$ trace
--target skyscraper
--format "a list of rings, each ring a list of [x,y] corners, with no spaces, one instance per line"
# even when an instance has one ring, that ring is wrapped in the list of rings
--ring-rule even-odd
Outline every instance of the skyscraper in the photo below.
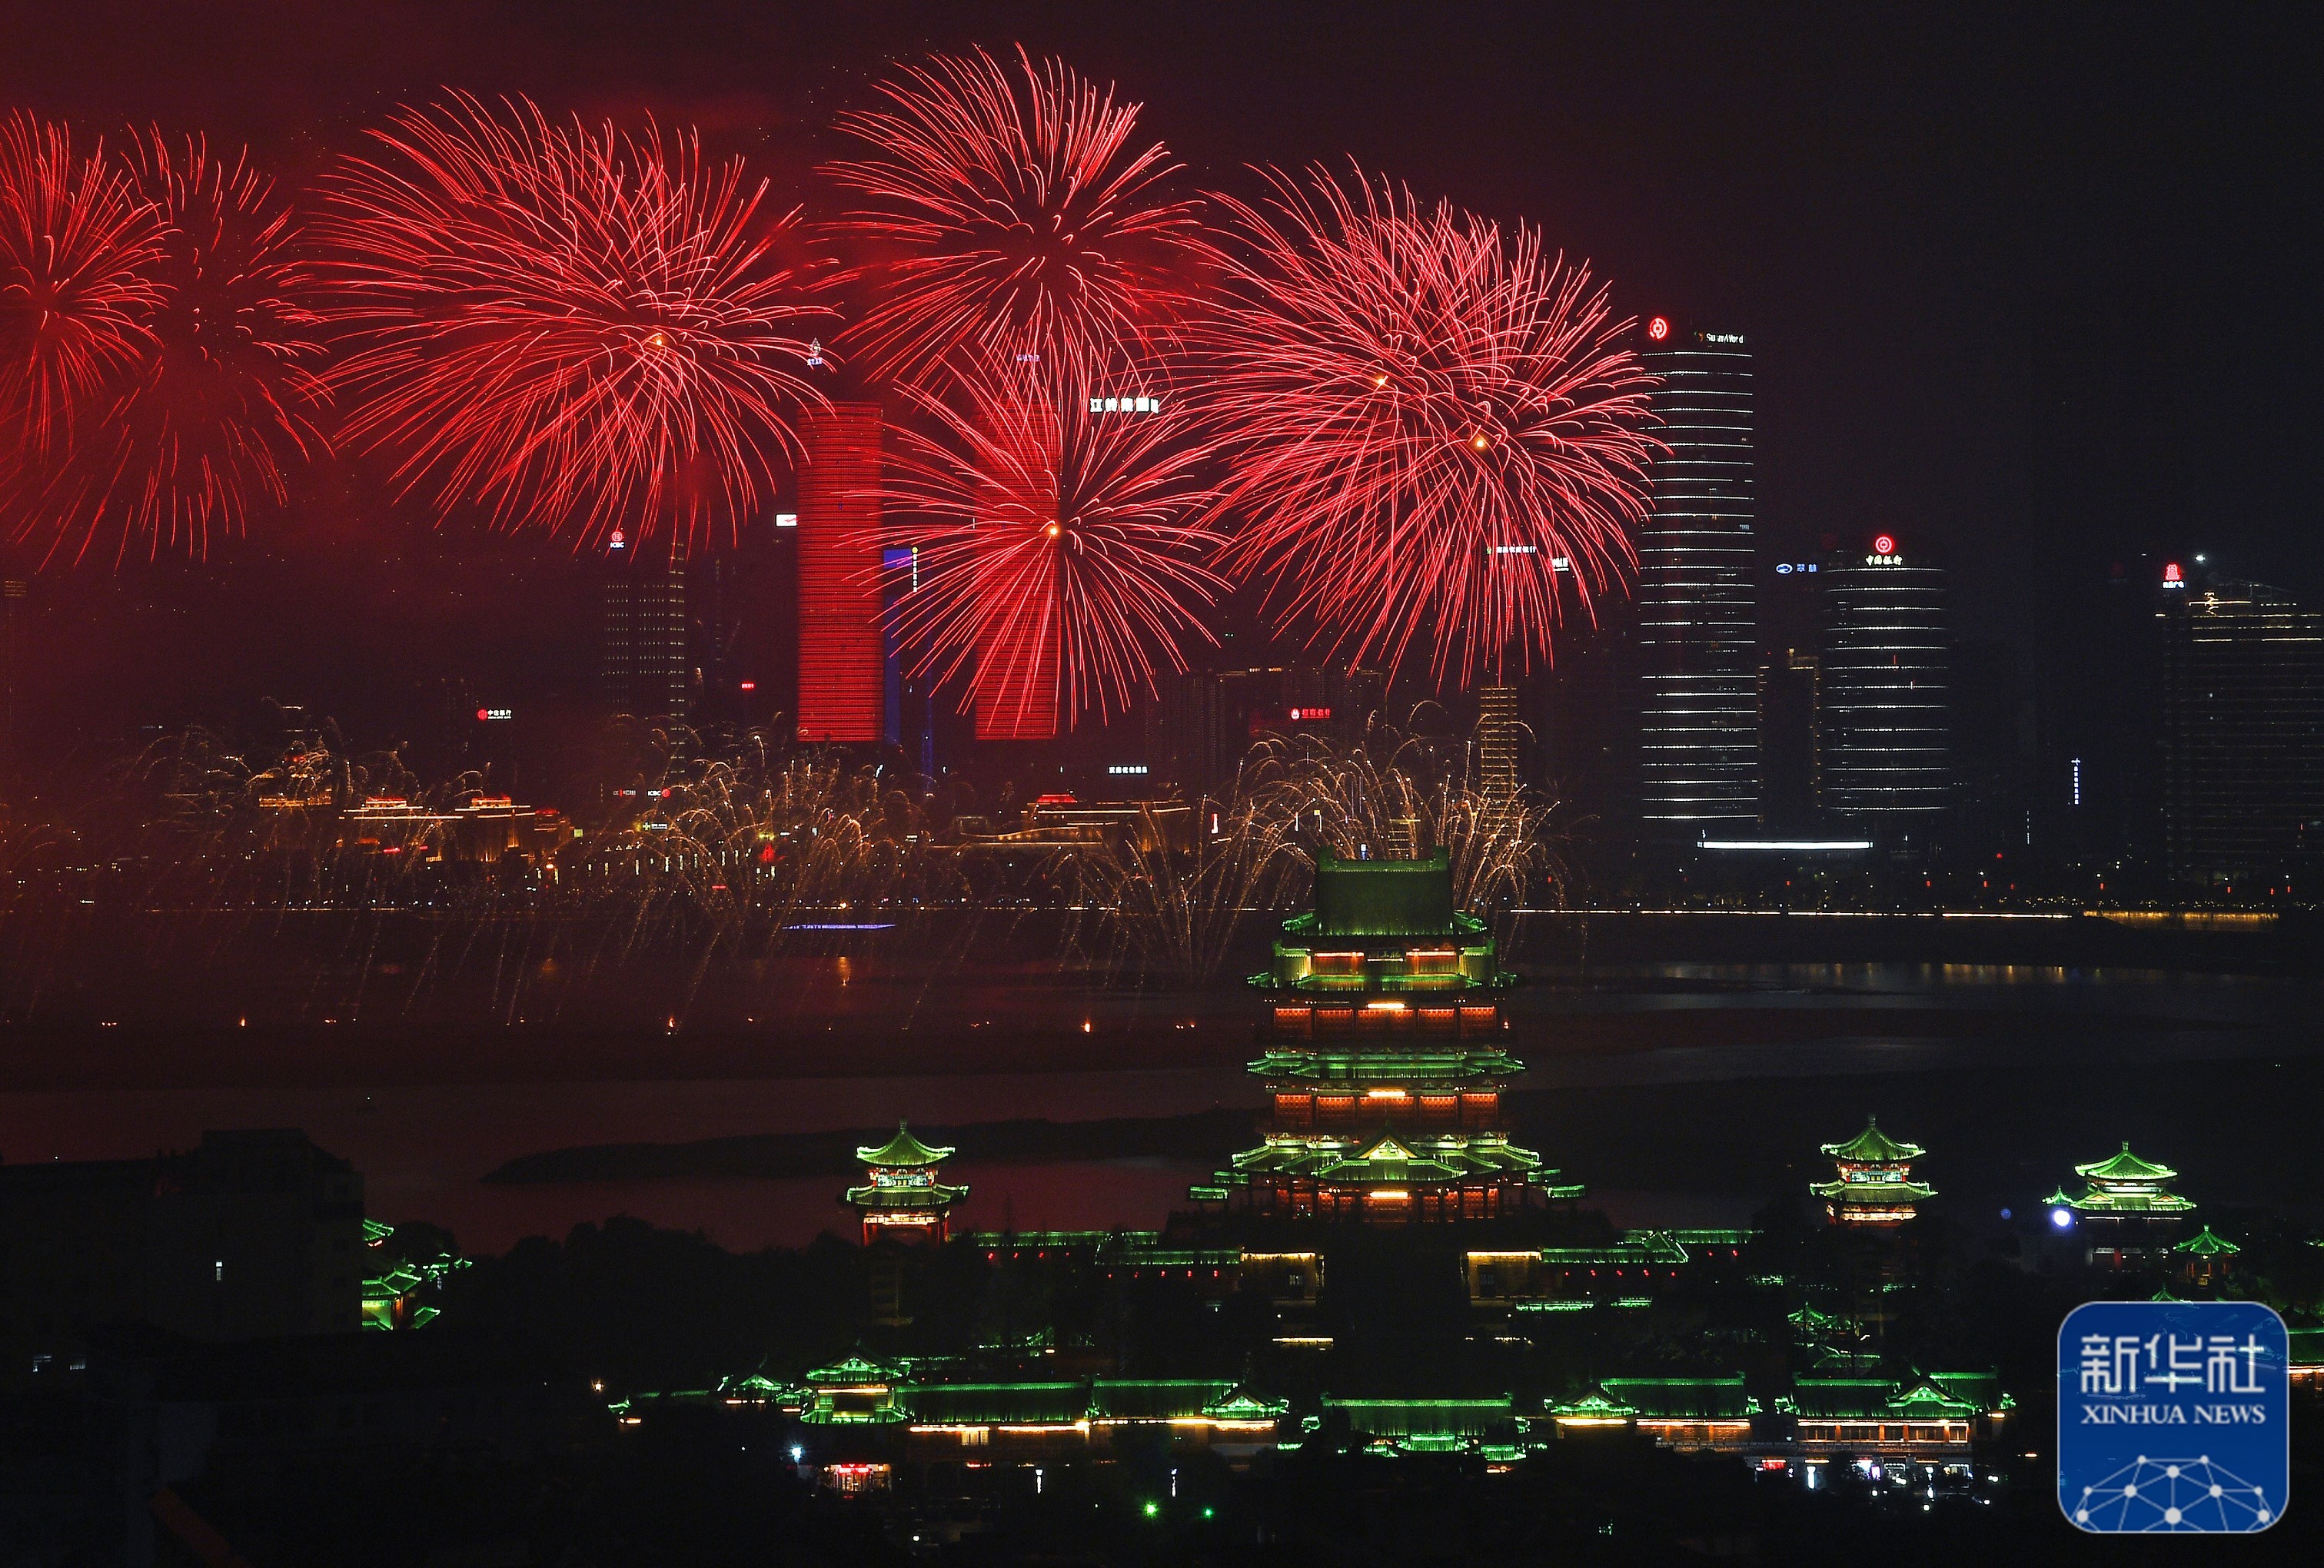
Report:
[[[692,687],[687,594],[688,549],[683,538],[632,544],[617,530],[609,545],[604,585],[601,658],[601,692],[609,708],[650,720],[684,722],[690,716]]]
[[[1758,815],[1757,660],[1755,584],[1752,358],[1741,333],[1679,330],[1659,316],[1648,321],[1644,360],[1661,383],[1650,402],[1665,453],[1655,465],[1652,513],[1639,531],[1637,644],[1640,662],[1639,782],[1642,825],[1649,838],[1692,843],[1705,832],[1755,825]]]
[[[1479,779],[1487,793],[1504,798],[1514,795],[1519,783],[1517,687],[1495,684],[1478,688],[1478,715],[1476,735]]]
[[[1949,656],[1941,569],[1917,555],[1908,556],[1892,534],[1874,536],[1864,551],[1834,555],[1821,573],[1828,615],[1821,678],[1823,800],[1827,808],[1887,838],[1927,833],[1934,817],[1951,805],[1948,692]]]
[[[2248,581],[2216,579],[2194,588],[2173,565],[2164,577],[2163,730],[2163,815],[2169,868],[2173,880],[2257,892],[2324,867],[2324,614],[2300,607],[2280,590]]]
[[[877,403],[837,401],[809,418],[805,434],[806,459],[800,470],[797,540],[798,593],[798,736],[807,742],[856,743],[880,742],[884,730],[884,650],[881,608],[880,484],[882,419]]]

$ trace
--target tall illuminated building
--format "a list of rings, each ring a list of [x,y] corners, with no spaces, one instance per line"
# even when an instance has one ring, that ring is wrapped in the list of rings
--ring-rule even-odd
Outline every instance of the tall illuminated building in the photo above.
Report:
[[[1826,642],[1821,678],[1822,797],[1826,808],[1886,838],[1922,833],[1953,802],[1949,728],[1949,648],[1942,570],[1886,533],[1870,538],[1862,551],[1837,553],[1821,573],[1827,609]]]
[[[1495,685],[1479,687],[1476,739],[1479,779],[1485,792],[1504,799],[1516,794],[1519,781],[1517,689],[1513,686]]]
[[[2178,565],[2165,566],[2160,618],[2163,629],[2162,772],[2164,835],[2170,872],[2175,881],[2218,886],[2238,894],[2313,890],[2310,875],[2324,868],[2324,614],[2301,607],[2278,588],[2225,577],[2191,585]]]
[[[1759,812],[1752,360],[1742,334],[1681,329],[1657,316],[1646,324],[1643,360],[1660,383],[1650,398],[1656,438],[1666,449],[1655,465],[1652,512],[1638,532],[1636,647],[1640,665],[1638,784],[1642,825],[1648,838],[1691,843],[1705,835],[1756,826]]]
[[[877,742],[885,730],[886,653],[881,605],[880,485],[882,420],[878,403],[835,402],[809,417],[805,432],[806,457],[799,471],[797,540],[798,595],[798,737],[804,742],[833,743]]]
[[[687,586],[688,552],[685,540],[632,541],[617,530],[608,543],[604,582],[600,675],[601,693],[609,708],[649,720],[683,722],[691,715],[692,684]]]

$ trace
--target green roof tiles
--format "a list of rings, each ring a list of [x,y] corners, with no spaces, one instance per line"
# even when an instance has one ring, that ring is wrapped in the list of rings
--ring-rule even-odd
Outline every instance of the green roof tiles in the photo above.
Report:
[[[1274,1048],[1249,1066],[1250,1073],[1269,1080],[1307,1083],[1419,1082],[1452,1089],[1468,1081],[1482,1083],[1517,1075],[1526,1068],[1499,1045],[1448,1045],[1439,1049],[1416,1048],[1400,1044],[1393,1048],[1312,1051],[1292,1047]]]
[[[1569,1420],[1597,1421],[1627,1421],[1639,1414],[1636,1407],[1611,1397],[1600,1388],[1594,1388],[1580,1398],[1550,1406],[1550,1414],[1554,1417]]]
[[[910,1212],[938,1209],[959,1202],[968,1194],[969,1187],[932,1183],[925,1185],[868,1185],[845,1189],[843,1201],[854,1207],[877,1212]]]
[[[1755,1407],[1746,1393],[1744,1379],[1739,1375],[1705,1378],[1607,1378],[1598,1385],[1610,1399],[1635,1408],[1642,1418],[1666,1420],[1735,1420],[1748,1417]]]
[[[860,1355],[852,1354],[836,1362],[807,1371],[803,1380],[808,1387],[882,1385],[895,1382],[901,1376],[900,1370],[891,1365],[872,1360]]]
[[[1091,1395],[1088,1384],[1076,1382],[977,1383],[915,1385],[899,1390],[899,1401],[916,1423],[939,1425],[1069,1425],[1084,1419],[1090,1412]]]
[[[1181,1419],[1203,1416],[1208,1407],[1223,1400],[1235,1388],[1231,1379],[1130,1379],[1098,1378],[1091,1383],[1090,1413],[1093,1418],[1118,1420],[1147,1419],[1155,1420]]]
[[[1323,936],[1449,936],[1456,931],[1449,853],[1441,849],[1426,860],[1351,862],[1319,853],[1314,872],[1314,934]]]
[[[2200,1257],[2228,1256],[2238,1253],[2241,1250],[2237,1245],[2216,1235],[2206,1224],[2198,1235],[2177,1243],[2172,1250],[2175,1252]]]
[[[908,1168],[934,1166],[956,1152],[953,1148],[931,1148],[911,1135],[907,1125],[900,1121],[897,1133],[885,1144],[877,1148],[860,1146],[855,1153],[858,1160],[870,1167]]]
[[[1889,1207],[1909,1204],[1934,1196],[1934,1189],[1931,1185],[1906,1181],[1850,1181],[1843,1179],[1809,1185],[1812,1194],[1828,1199],[1863,1206]]]
[[[1868,1116],[1866,1129],[1846,1143],[1821,1145],[1821,1152],[1842,1162],[1869,1164],[1893,1164],[1906,1163],[1925,1154],[1925,1149],[1920,1146],[1899,1142],[1891,1139],[1878,1130],[1876,1118]]]
[[[2124,1140],[2117,1153],[2102,1161],[2074,1167],[2076,1174],[2098,1182],[2163,1183],[2177,1179],[2178,1173],[2173,1169],[2143,1160],[2131,1152],[2128,1141]]]
[[[1901,1384],[1884,1379],[1851,1378],[1803,1378],[1796,1379],[1789,1403],[1795,1415],[1813,1420],[1965,1420],[2001,1405],[1990,1392],[1990,1374],[1937,1374]]]
[[[1495,1425],[1513,1418],[1512,1402],[1508,1396],[1469,1398],[1345,1398],[1324,1395],[1321,1402],[1325,1411],[1342,1411],[1354,1431],[1400,1439],[1421,1435],[1480,1436]]]

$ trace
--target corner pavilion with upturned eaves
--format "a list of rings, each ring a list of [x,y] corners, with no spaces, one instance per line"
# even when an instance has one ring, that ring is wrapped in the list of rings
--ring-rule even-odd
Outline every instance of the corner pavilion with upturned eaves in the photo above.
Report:
[[[900,1121],[896,1135],[881,1147],[859,1146],[856,1158],[867,1167],[866,1185],[847,1189],[841,1199],[858,1213],[866,1246],[881,1238],[927,1236],[941,1243],[947,1239],[950,1208],[969,1195],[966,1185],[948,1185],[941,1182],[938,1166],[956,1151],[951,1148],[930,1148],[913,1136]]]
[[[2166,1253],[2183,1231],[2188,1217],[2198,1205],[2167,1189],[2178,1177],[2176,1170],[2139,1158],[2125,1140],[2116,1155],[2101,1161],[2074,1167],[2075,1173],[2086,1180],[2086,1191],[2079,1197],[2069,1197],[2061,1188],[2048,1200],[2053,1208],[2071,1209],[2083,1227],[2087,1261],[2100,1267],[2120,1267]]]
[[[1828,1219],[1836,1223],[1867,1227],[1899,1226],[1915,1217],[1917,1203],[1935,1195],[1932,1186],[1910,1180],[1910,1164],[1926,1152],[1921,1146],[1894,1140],[1877,1128],[1877,1118],[1868,1117],[1865,1130],[1846,1143],[1821,1145],[1821,1152],[1834,1159],[1837,1169],[1836,1180],[1811,1185],[1811,1193],[1825,1200]]]
[[[1510,1143],[1502,1120],[1501,1090],[1523,1067],[1503,1047],[1502,996],[1515,977],[1499,971],[1495,942],[1483,922],[1453,908],[1449,857],[1442,851],[1425,860],[1351,862],[1320,856],[1315,872],[1315,909],[1285,923],[1270,969],[1250,980],[1270,1001],[1261,1028],[1263,1056],[1250,1069],[1264,1081],[1271,1109],[1265,1143],[1237,1155],[1213,1184],[1191,1189],[1194,1202],[1221,1205],[1238,1196],[1254,1213],[1281,1218],[1359,1219],[1381,1224],[1492,1219],[1523,1209],[1535,1195],[1578,1196],[1579,1186],[1556,1186],[1538,1154]]]

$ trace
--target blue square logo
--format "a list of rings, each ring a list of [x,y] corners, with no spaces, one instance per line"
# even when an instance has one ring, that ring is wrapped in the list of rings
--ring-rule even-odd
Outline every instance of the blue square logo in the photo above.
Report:
[[[2068,1314],[2058,1341],[2059,1500],[2069,1519],[2082,1530],[2097,1533],[2250,1533],[2269,1528],[2285,1511],[2289,1475],[2289,1362],[2287,1330],[2275,1311],[2259,1304],[2153,1301],[2089,1303]]]

